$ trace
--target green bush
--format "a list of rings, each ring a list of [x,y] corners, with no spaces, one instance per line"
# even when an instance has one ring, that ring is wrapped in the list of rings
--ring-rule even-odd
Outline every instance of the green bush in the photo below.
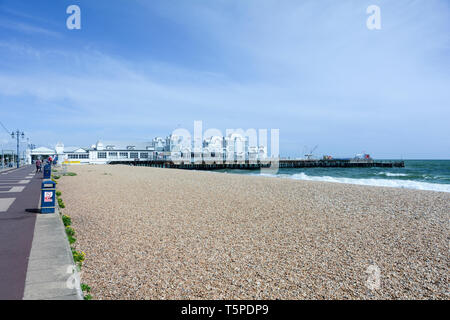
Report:
[[[74,236],[75,234],[75,230],[71,227],[67,226],[65,230],[66,230],[66,234],[69,236]]]
[[[61,191],[56,191],[56,196],[59,197],[62,195]]]
[[[64,176],[76,176],[77,174],[73,172],[67,172],[69,173],[65,173]]]
[[[84,262],[86,256],[84,252],[79,252],[72,248],[72,252],[74,261],[80,265]]]
[[[72,224],[71,219],[71,217],[67,215],[63,215],[62,218],[64,226],[66,226],[66,227],[71,225]]]
[[[89,293],[91,289],[90,286],[89,286],[86,284],[82,283],[81,286],[82,291],[87,291],[85,292]]]
[[[58,204],[60,208],[65,208],[65,205],[62,199],[61,198],[57,198]]]
[[[55,178],[56,180],[61,178],[59,177],[61,176],[55,175],[52,176],[54,180]]]
[[[76,238],[72,237],[73,236],[68,236],[68,240],[70,244],[72,244],[76,242]]]
[[[92,300],[92,295],[89,294],[84,296],[84,300]]]

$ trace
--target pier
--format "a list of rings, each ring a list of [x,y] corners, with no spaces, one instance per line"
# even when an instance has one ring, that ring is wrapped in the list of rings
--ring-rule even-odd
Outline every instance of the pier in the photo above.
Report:
[[[276,161],[271,162],[265,161],[251,161],[219,162],[211,162],[203,161],[198,163],[190,162],[185,163],[183,162],[176,163],[170,160],[149,160],[145,161],[141,160],[119,160],[117,161],[110,161],[109,164],[125,164],[137,166],[142,166],[166,168],[184,169],[191,170],[217,170],[230,169],[253,170],[257,170],[263,168],[269,168],[273,162],[276,167]],[[282,159],[278,161],[278,168],[312,168],[317,167],[328,168],[356,168],[379,167],[389,168],[398,167],[404,167],[404,161],[387,161],[365,160],[346,159],[308,160],[290,160]]]

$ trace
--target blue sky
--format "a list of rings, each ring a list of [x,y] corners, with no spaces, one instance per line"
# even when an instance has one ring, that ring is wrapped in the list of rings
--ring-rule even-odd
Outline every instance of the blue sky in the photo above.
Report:
[[[202,120],[204,129],[251,128],[280,129],[280,148],[282,156],[300,156],[305,146],[318,146],[317,155],[351,156],[364,150],[377,158],[450,158],[450,2],[446,0],[386,1],[377,0],[309,1],[222,0],[148,1],[143,0],[37,1],[0,0],[0,121],[10,130],[20,128],[36,145],[52,145],[61,140],[67,145],[88,146],[99,140],[140,140],[167,135],[178,126],[192,130],[194,120]],[[68,30],[66,8],[73,3],[81,7],[82,30]],[[366,8],[373,3],[381,8],[381,30],[368,30]],[[0,143],[11,149],[12,139],[0,128]]]

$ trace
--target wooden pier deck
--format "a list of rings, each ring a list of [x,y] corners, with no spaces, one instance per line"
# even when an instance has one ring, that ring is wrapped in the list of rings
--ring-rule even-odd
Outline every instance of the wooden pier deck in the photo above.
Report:
[[[212,163],[203,161],[202,163],[175,163],[170,160],[150,160],[146,161],[129,159],[131,160],[110,161],[109,164],[125,164],[139,166],[185,169],[190,170],[217,170],[230,169],[253,170],[257,170],[261,168],[266,168],[271,167],[271,163],[258,161],[256,162],[245,161],[239,162],[216,162]],[[330,159],[332,160],[287,160],[283,159],[278,161],[278,168],[300,168],[327,167],[334,168],[338,167],[343,168],[352,168],[383,167],[387,168],[398,167],[404,167],[404,161],[386,161],[364,160]],[[276,167],[276,162],[273,163]]]

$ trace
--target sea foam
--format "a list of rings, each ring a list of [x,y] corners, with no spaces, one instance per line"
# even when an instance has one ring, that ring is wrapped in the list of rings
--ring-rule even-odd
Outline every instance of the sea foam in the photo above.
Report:
[[[408,176],[408,174],[402,173],[398,173],[384,172],[380,172],[375,175],[384,175],[390,177],[404,177]]]
[[[290,175],[291,176],[283,176],[290,178],[299,180],[318,181],[341,183],[364,185],[388,187],[403,188],[422,190],[426,190],[444,192],[450,192],[450,184],[440,184],[408,180],[379,179],[371,178],[363,178],[359,179],[351,178],[338,177],[324,176],[309,176],[302,172],[302,173]]]

